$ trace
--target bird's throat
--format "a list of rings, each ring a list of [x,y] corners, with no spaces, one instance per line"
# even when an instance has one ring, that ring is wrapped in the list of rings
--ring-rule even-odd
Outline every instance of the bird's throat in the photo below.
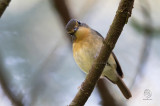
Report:
[[[86,40],[89,35],[90,37],[90,29],[88,28],[83,27],[79,27],[79,28],[76,32],[75,34],[76,38],[74,42],[79,43],[77,42],[84,40],[85,38]]]

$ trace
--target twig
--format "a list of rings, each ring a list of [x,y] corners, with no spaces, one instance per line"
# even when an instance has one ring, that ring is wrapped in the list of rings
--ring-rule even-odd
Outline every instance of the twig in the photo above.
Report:
[[[106,79],[102,78],[104,79],[100,78],[97,83],[97,87],[100,94],[102,100],[101,103],[102,106],[117,106],[118,103],[117,103],[109,91],[108,87],[107,84],[108,86]]]
[[[54,8],[55,6],[55,8],[58,12],[60,15],[60,16],[64,23],[65,26],[71,18],[71,16],[67,6],[65,0],[51,0],[51,2],[53,6]]]
[[[64,0],[50,0],[52,7],[57,10],[61,18],[63,23],[64,23],[64,27],[66,25],[71,18],[72,16],[71,17],[72,13],[71,15],[70,12],[66,4],[66,1]],[[72,41],[72,40],[68,35],[67,39],[68,38],[71,43]]]
[[[152,41],[154,30],[152,23],[152,20],[150,10],[150,6],[147,0],[140,0],[140,4],[143,17],[144,21],[145,21],[144,25],[136,25],[142,27],[141,29],[143,29],[144,39],[144,41],[142,49],[140,56],[139,64],[138,65],[137,70],[133,78],[133,82],[131,83],[131,87],[129,88],[132,88],[132,90],[138,80],[139,79],[143,77],[145,72],[144,68],[145,68],[150,52],[151,47],[152,43]]]
[[[6,8],[9,4],[11,0],[0,0],[0,17],[1,17]]]
[[[113,49],[122,31],[125,24],[128,20],[128,19],[131,15],[132,7],[133,9],[134,0],[121,0],[117,11],[111,26],[110,27],[109,32],[108,30],[107,36],[104,41],[104,45],[102,47],[99,55],[95,61],[94,64],[86,77],[85,81],[82,83],[81,88],[78,92],[75,97],[70,104],[70,106],[82,106],[84,105],[91,94],[97,81],[99,78],[105,66],[105,64],[98,64],[101,63],[106,63],[109,57],[109,56]]]

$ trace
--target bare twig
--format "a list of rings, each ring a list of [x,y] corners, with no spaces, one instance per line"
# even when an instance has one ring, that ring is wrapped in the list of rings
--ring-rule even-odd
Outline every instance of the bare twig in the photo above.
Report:
[[[1,17],[3,13],[9,4],[11,0],[0,0],[0,17]]]
[[[125,24],[128,20],[128,19],[131,15],[132,7],[133,9],[134,0],[121,0],[117,11],[111,26],[110,27],[109,32],[108,30],[107,36],[104,41],[104,45],[102,47],[99,55],[95,61],[94,64],[86,77],[85,81],[82,83],[81,88],[78,92],[77,94],[70,104],[70,106],[82,106],[84,105],[91,94],[93,90],[95,85],[99,78],[105,66],[105,64],[98,64],[101,63],[106,63],[109,57],[109,56],[113,49],[122,31]]]
[[[117,106],[117,104],[115,103],[117,103],[109,91],[108,87],[106,86],[108,85],[106,81],[106,79],[104,79],[100,78],[97,83],[97,87],[100,94],[102,100],[101,105],[104,106]]]
[[[150,52],[152,41],[154,30],[152,23],[152,20],[150,10],[150,6],[147,0],[140,0],[140,4],[143,17],[145,22],[144,25],[136,25],[142,27],[141,29],[143,29],[144,41],[142,50],[140,56],[140,58],[136,73],[134,76],[133,81],[131,85],[131,88],[133,88],[133,87],[136,83],[138,78],[142,78],[143,76],[142,72],[143,74],[145,70],[144,69],[146,65]]]
[[[71,18],[71,15],[67,6],[65,0],[50,0],[52,7],[57,10],[61,18],[63,23],[64,23],[65,26]],[[72,42],[71,38],[69,36],[66,38],[68,38],[70,42]]]
[[[51,0],[53,6],[54,3],[54,6],[60,15],[60,16],[64,23],[65,26],[71,18],[71,16],[67,6],[65,2],[65,0]]]

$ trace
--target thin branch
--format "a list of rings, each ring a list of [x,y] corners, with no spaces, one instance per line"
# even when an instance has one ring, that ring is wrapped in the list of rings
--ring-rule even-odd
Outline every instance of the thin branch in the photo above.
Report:
[[[151,15],[150,6],[147,0],[140,0],[140,4],[143,17],[144,21],[144,25],[137,25],[141,27],[142,30],[143,28],[144,41],[142,50],[140,56],[139,64],[138,65],[137,70],[133,78],[133,83],[132,81],[131,88],[133,88],[136,84],[137,80],[143,78],[144,75],[146,70],[144,70],[145,67],[151,50],[151,48],[153,35],[154,31],[153,25],[152,21],[153,22]]]
[[[100,94],[102,100],[101,101],[101,105],[104,106],[117,106],[118,102],[117,104],[117,100],[116,102],[115,100],[109,91],[108,87],[107,84],[108,86],[106,79],[104,78],[100,78],[97,83],[97,87]],[[120,104],[119,106],[121,106]]]
[[[0,18],[9,4],[11,0],[0,0]]]
[[[121,0],[117,11],[111,26],[110,27],[109,32],[108,30],[107,36],[104,41],[104,45],[102,47],[99,55],[95,61],[94,60],[94,64],[86,77],[85,81],[82,83],[81,88],[78,92],[75,97],[70,104],[70,106],[82,106],[84,105],[91,94],[93,90],[95,85],[99,78],[105,66],[105,64],[98,64],[101,63],[106,63],[109,57],[109,56],[113,49],[122,31],[125,24],[128,20],[128,19],[131,15],[132,7],[133,9],[134,0]]]
[[[68,8],[66,4],[66,1],[64,0],[51,0],[54,2],[55,6],[55,7],[59,13],[64,23],[65,26],[71,18],[71,16]]]
[[[53,9],[56,9],[59,14],[61,19],[62,19],[62,21],[64,24],[65,26],[71,18],[72,16],[71,17],[72,13],[71,15],[70,12],[66,4],[66,1],[64,0],[50,0],[51,4]],[[68,35],[67,38],[68,38],[71,43],[72,41],[72,40]]]

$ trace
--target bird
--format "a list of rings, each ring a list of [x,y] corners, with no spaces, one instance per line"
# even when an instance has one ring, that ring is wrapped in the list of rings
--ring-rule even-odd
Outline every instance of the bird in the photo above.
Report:
[[[71,19],[67,24],[66,27],[66,31],[69,36],[71,36],[73,42],[72,46],[73,56],[75,61],[82,71],[83,71],[87,74],[91,68],[93,64],[94,61],[99,54],[104,41],[104,39],[100,33],[90,27],[85,23],[83,23],[75,19]],[[126,99],[128,99],[132,97],[132,95],[130,91],[125,84],[122,79],[123,77],[123,73],[120,65],[114,53],[112,52],[109,57],[109,58],[101,75],[103,77],[105,77],[112,82],[112,83],[117,85],[122,93]]]

